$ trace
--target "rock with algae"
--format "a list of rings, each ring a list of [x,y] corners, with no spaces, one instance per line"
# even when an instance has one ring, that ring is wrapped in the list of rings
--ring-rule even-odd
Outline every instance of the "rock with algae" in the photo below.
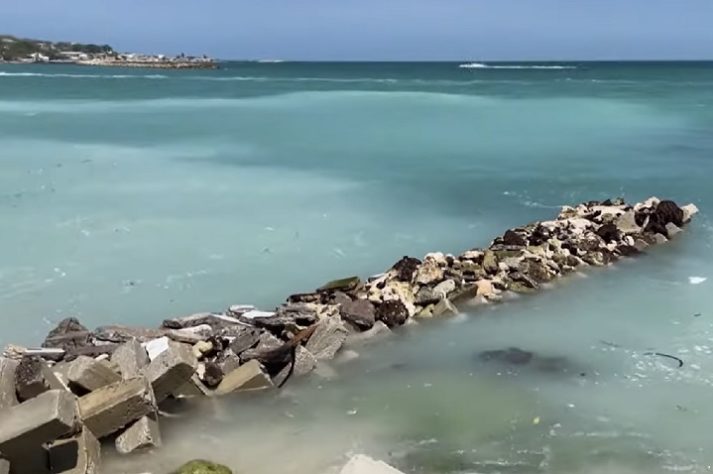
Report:
[[[193,460],[183,465],[173,472],[172,474],[234,474],[231,470],[225,466],[204,460]]]

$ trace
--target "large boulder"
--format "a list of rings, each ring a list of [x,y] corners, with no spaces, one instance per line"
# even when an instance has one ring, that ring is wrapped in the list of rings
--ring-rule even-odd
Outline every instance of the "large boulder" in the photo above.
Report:
[[[52,330],[49,333],[41,347],[50,348],[60,348],[69,353],[73,352],[80,348],[87,346],[90,342],[90,331],[75,318],[71,317],[63,320]]]

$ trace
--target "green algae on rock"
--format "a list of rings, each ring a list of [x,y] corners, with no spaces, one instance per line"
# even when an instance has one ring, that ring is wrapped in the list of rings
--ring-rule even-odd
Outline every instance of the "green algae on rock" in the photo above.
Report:
[[[171,474],[234,474],[231,470],[225,466],[204,460],[193,460],[183,465]]]

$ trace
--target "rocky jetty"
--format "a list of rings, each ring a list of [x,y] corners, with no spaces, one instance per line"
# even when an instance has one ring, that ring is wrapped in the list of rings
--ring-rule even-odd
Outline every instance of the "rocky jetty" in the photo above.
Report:
[[[363,342],[419,318],[435,318],[457,313],[457,303],[474,300],[483,303],[500,302],[507,293],[533,293],[555,279],[591,266],[605,266],[675,238],[698,211],[694,205],[679,207],[675,202],[652,198],[631,206],[620,200],[584,203],[574,207],[564,207],[556,219],[510,229],[484,249],[471,249],[458,256],[434,252],[421,259],[405,256],[385,272],[363,281],[356,277],[332,281],[310,293],[295,294],[273,311],[262,311],[247,305],[233,305],[225,311],[167,319],[156,329],[112,325],[90,330],[73,318],[66,319],[50,332],[40,348],[8,347],[0,359],[0,473],[95,473],[100,463],[99,440],[112,439],[119,454],[161,446],[159,423],[162,403],[175,398],[226,396],[238,392],[269,390],[285,384],[292,375],[306,375],[339,353],[345,346]],[[360,457],[345,468],[347,473],[374,472],[376,463]],[[485,354],[485,359],[522,357],[523,352]],[[390,467],[379,465],[381,472],[397,472]]]

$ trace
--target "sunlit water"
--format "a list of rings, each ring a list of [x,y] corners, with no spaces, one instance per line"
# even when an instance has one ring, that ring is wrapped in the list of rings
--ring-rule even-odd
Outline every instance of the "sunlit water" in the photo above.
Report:
[[[705,63],[655,64],[573,64],[571,69],[460,69],[457,64],[232,64],[215,72],[144,72],[86,68],[2,66],[0,78],[0,342],[37,343],[60,318],[76,314],[88,327],[112,322],[155,325],[168,316],[225,307],[236,302],[274,306],[289,293],[310,289],[334,277],[378,272],[405,254],[421,255],[430,250],[459,251],[486,243],[507,227],[553,216],[561,204],[620,195],[635,201],[653,194],[699,205],[703,212],[684,237],[641,258],[559,283],[551,291],[488,308],[464,307],[464,316],[409,326],[385,342],[359,349],[356,361],[332,364],[337,377],[295,381],[279,394],[178,407],[187,419],[163,421],[165,448],[150,455],[119,460],[107,453],[107,472],[165,472],[187,458],[210,457],[246,474],[331,472],[353,452],[365,452],[412,473],[625,473],[708,472],[713,460],[710,438],[713,349],[712,242],[713,65]],[[514,370],[478,360],[477,352],[512,346],[564,359],[568,371],[552,373],[525,366]],[[669,359],[644,354],[654,351],[675,355],[685,361],[682,369]]]

